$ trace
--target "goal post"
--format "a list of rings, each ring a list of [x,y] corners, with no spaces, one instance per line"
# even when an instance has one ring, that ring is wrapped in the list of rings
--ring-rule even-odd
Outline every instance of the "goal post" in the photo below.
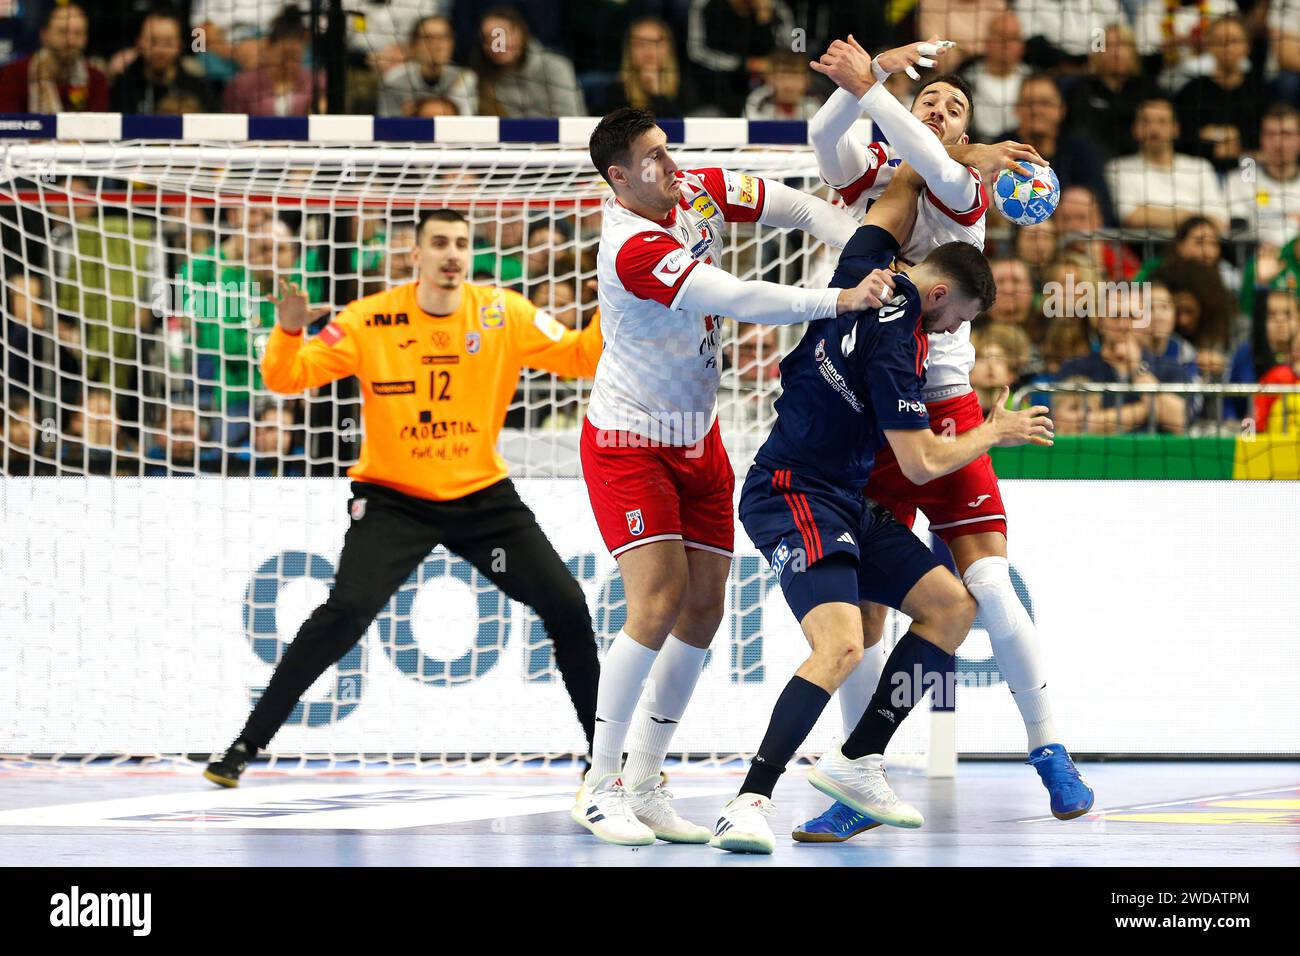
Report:
[[[303,285],[313,306],[333,307],[412,278],[413,229],[422,210],[448,206],[465,212],[473,235],[472,281],[516,289],[571,328],[593,321],[600,207],[608,192],[584,150],[571,143],[472,141],[462,126],[452,142],[11,141],[0,147],[0,237],[4,258],[4,543],[0,608],[7,631],[34,637],[0,647],[0,697],[22,716],[0,732],[0,753],[41,766],[102,766],[112,755],[157,758],[219,750],[236,733],[299,624],[327,592],[346,522],[347,474],[363,440],[359,390],[346,380],[294,397],[269,393],[256,367],[275,315],[267,297],[282,279]],[[355,649],[316,683],[270,747],[275,767],[543,767],[581,751],[582,738],[557,679],[544,629],[528,609],[512,604],[466,563],[439,548],[395,595]],[[764,561],[739,530],[727,608],[699,693],[675,741],[687,766],[733,766],[758,744],[778,688],[806,651]],[[500,446],[522,493],[588,597],[601,649],[621,627],[626,608],[615,565],[600,545],[578,475],[577,436],[591,385],[525,369],[508,412]],[[773,423],[779,360],[802,330],[726,323],[719,414],[727,447],[741,475]],[[738,142],[735,121],[721,121],[673,151],[679,167],[732,167],[826,195],[807,145]],[[723,267],[734,275],[800,285],[824,262],[825,251],[810,235],[756,224],[731,224]],[[929,739],[924,719],[914,719],[896,750],[899,763],[924,767]],[[807,744],[813,754],[842,734],[836,707]]]

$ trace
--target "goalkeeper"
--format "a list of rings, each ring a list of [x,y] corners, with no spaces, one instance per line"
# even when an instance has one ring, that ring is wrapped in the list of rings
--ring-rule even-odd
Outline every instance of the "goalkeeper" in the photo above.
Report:
[[[590,747],[594,726],[599,667],[589,611],[581,590],[515,490],[495,445],[523,365],[565,376],[594,376],[603,345],[598,322],[573,332],[515,292],[465,282],[472,253],[468,223],[459,212],[441,208],[422,215],[411,256],[417,280],[351,303],[314,338],[304,341],[303,328],[330,310],[309,311],[304,292],[282,280],[276,320],[260,368],[271,390],[292,395],[351,375],[359,378],[363,393],[364,438],[358,463],[351,470],[350,520],[330,597],[302,625],[236,740],[221,759],[207,766],[205,777],[220,786],[235,787],[248,762],[267,746],[312,683],[356,644],[376,615],[439,543],[469,562],[507,596],[535,609],[553,642],[557,665]]]

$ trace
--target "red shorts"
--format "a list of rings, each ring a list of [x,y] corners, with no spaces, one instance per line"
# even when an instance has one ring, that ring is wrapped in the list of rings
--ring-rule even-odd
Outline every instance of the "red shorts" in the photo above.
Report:
[[[702,443],[691,446],[651,445],[650,440],[629,432],[597,429],[584,419],[579,447],[583,473],[595,517],[606,546],[614,557],[641,544],[666,540],[681,540],[686,547],[714,552],[731,557],[734,545],[733,497],[735,477],[716,422]]]
[[[1007,533],[1007,521],[992,460],[986,453],[959,470],[921,485],[913,484],[904,476],[890,447],[886,445],[878,454],[864,494],[891,511],[898,520],[912,527],[918,508],[925,513],[930,523],[930,529],[946,542],[964,535],[985,532]],[[961,396],[927,405],[933,431],[939,434],[960,434],[978,426],[984,419],[977,395],[972,391]]]

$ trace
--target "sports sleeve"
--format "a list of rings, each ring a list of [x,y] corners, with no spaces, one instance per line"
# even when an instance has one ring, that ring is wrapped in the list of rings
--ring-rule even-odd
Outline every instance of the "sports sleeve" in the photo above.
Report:
[[[701,180],[709,196],[719,208],[726,222],[753,222],[761,220],[765,209],[770,180],[748,174],[739,173],[717,167],[691,169],[687,171]]]
[[[988,198],[977,172],[972,180],[973,170],[950,157],[938,137],[908,110],[880,83],[876,83],[859,99],[859,104],[872,118],[898,154],[916,170],[941,209],[969,213],[982,205],[979,215],[987,208]]]
[[[738,320],[767,325],[785,325],[832,317],[838,314],[839,289],[801,289],[758,280],[741,280],[718,268],[702,263],[695,263],[693,273],[685,282],[677,307],[685,311],[726,315]]]
[[[825,182],[840,193],[850,206],[868,188],[874,185],[876,174],[885,161],[885,153],[880,143],[865,144],[852,135],[852,127],[862,114],[856,98],[846,90],[837,88],[809,121],[808,134],[818,163],[819,173]]]
[[[349,376],[362,374],[362,356],[358,333],[361,317],[349,306],[313,337],[307,338],[304,332],[286,333],[277,322],[268,339],[260,367],[264,382],[272,391],[284,394],[295,394]]]
[[[548,313],[517,294],[507,294],[507,313],[512,345],[517,361],[522,365],[551,372],[559,376],[588,378],[593,377],[603,349],[603,340],[598,319],[592,321],[581,331],[569,329]]]
[[[669,308],[678,308],[678,298],[688,282],[688,278],[699,265],[679,242],[662,232],[645,231],[632,236],[623,243],[615,257],[615,271],[621,285],[630,293],[638,298],[655,301]]]
[[[837,288],[849,288],[855,286],[874,270],[887,267],[899,251],[898,241],[889,231],[873,224],[859,227],[843,249],[830,285]]]
[[[921,396],[929,339],[917,320],[916,300],[905,292],[880,309],[861,313],[858,323],[875,325],[865,361],[867,388],[880,430],[903,429],[917,430],[931,427],[928,412]],[[860,339],[869,337],[859,332]]]

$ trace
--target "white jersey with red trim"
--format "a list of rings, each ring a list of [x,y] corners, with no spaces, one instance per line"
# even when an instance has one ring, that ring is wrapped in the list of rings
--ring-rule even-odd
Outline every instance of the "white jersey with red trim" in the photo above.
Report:
[[[719,384],[720,316],[673,309],[686,289],[699,262],[721,265],[725,222],[755,222],[763,212],[767,189],[761,178],[713,167],[677,172],[683,196],[666,220],[654,222],[628,210],[612,195],[604,203],[597,267],[598,291],[604,345],[587,414],[594,428],[633,432],[663,445],[692,445],[706,436],[716,416],[716,397]]]
[[[970,166],[972,176],[979,185],[979,200],[971,209],[961,212],[950,210],[926,187],[918,198],[918,213],[913,230],[901,253],[903,259],[910,263],[918,262],[937,246],[953,241],[967,242],[983,250],[985,238],[985,215],[989,206],[989,197],[978,171]],[[969,389],[969,379],[975,360],[975,351],[970,342],[970,323],[964,323],[956,333],[931,333],[929,337],[929,356],[924,393],[926,401],[937,401]],[[869,166],[857,179],[845,186],[836,188],[849,211],[860,220],[864,219],[868,208],[884,191],[902,160],[888,144],[875,142],[868,145]]]

